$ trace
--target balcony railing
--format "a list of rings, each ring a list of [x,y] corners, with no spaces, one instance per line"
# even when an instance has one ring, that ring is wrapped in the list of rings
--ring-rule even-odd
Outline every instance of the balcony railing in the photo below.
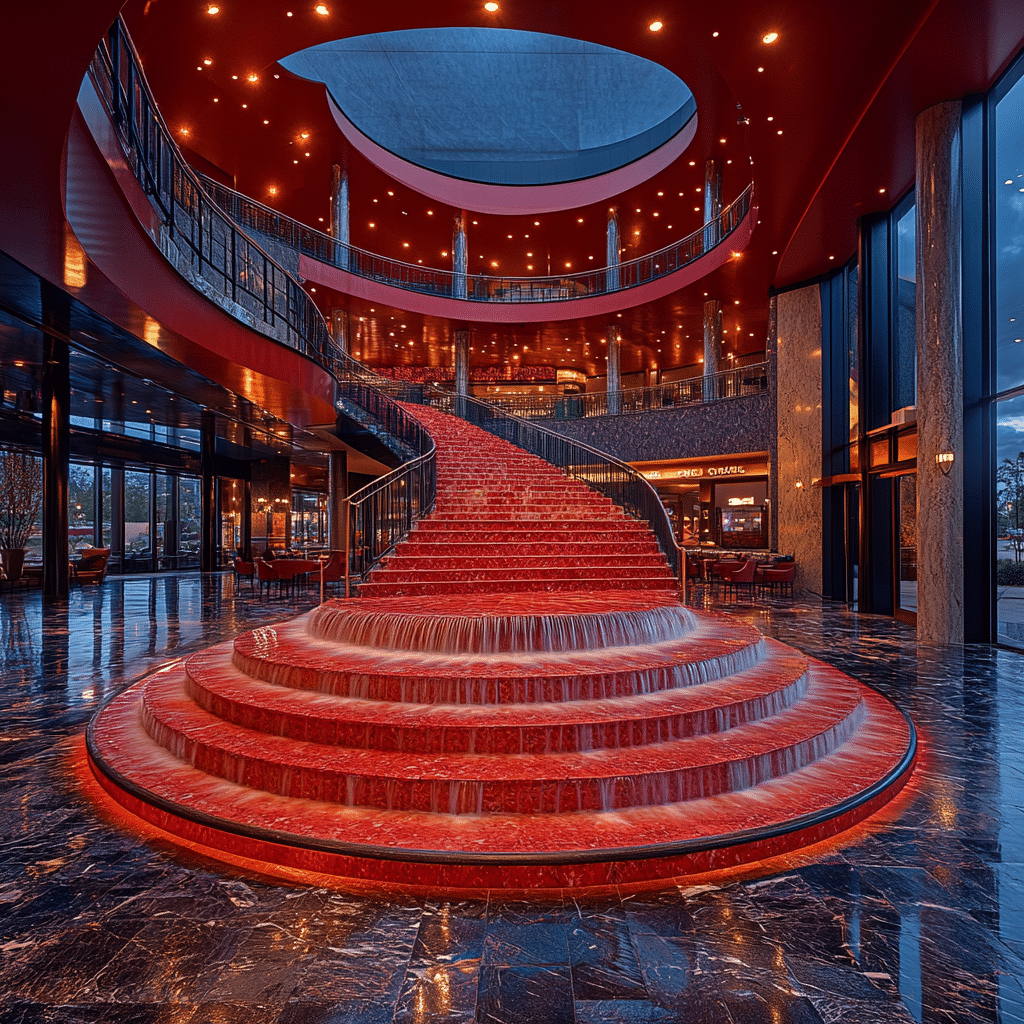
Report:
[[[524,419],[545,419],[568,420],[667,409],[713,402],[763,393],[768,389],[769,363],[764,362],[731,369],[715,374],[650,387],[570,396],[543,395],[489,396],[486,401]]]
[[[479,302],[518,303],[545,303],[625,291],[672,274],[693,262],[718,245],[724,242],[749,213],[753,194],[752,183],[713,221],[659,251],[613,266],[580,273],[549,276],[521,277],[457,274],[451,270],[435,269],[391,259],[340,242],[330,235],[288,217],[207,177],[202,180],[208,193],[237,223],[310,257],[369,280],[420,293]]]

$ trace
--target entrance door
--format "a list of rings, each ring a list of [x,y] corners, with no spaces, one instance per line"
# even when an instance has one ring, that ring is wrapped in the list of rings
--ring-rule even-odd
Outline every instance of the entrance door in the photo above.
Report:
[[[895,591],[896,605],[895,616],[901,620],[916,625],[917,609],[917,493],[915,472],[896,477],[895,528],[894,532],[896,581]]]

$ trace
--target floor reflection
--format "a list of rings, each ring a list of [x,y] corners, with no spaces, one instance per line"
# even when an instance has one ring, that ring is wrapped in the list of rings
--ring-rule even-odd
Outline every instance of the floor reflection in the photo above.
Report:
[[[287,1024],[359,1021],[628,1022],[939,1022],[957,1024],[1024,1022],[1024,656],[990,647],[918,647],[906,625],[808,601],[733,606],[726,611],[882,690],[915,717],[924,753],[907,797],[883,827],[867,827],[851,842],[800,855],[768,877],[591,901],[385,899],[229,876],[172,850],[146,846],[99,820],[66,778],[65,750],[102,699],[158,662],[311,606],[313,592],[283,603],[235,593],[232,578],[187,575],[117,580],[74,592],[67,606],[44,609],[36,592],[0,592],[0,663],[3,681],[0,744],[5,793],[0,808],[0,1021],[278,1021]]]

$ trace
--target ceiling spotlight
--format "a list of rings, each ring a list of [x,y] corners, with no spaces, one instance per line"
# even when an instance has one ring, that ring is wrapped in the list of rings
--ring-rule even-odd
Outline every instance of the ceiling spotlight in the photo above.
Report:
[[[770,44],[775,42],[778,38],[778,33],[774,31],[765,34],[762,38],[762,42],[766,44]]]
[[[219,13],[220,9],[217,5],[212,4],[207,7],[207,13],[210,15],[215,15]]]
[[[252,73],[247,76],[247,80],[251,83],[254,83],[258,81],[258,76],[256,73]]]
[[[318,4],[314,9],[317,14],[321,16],[328,16],[330,12],[326,5],[322,4]]]
[[[484,9],[489,12],[493,13],[497,11],[499,7],[498,3],[494,2],[488,2],[484,4]]]
[[[657,20],[652,22],[649,26],[650,32],[656,32],[660,31],[663,26],[663,22]]]
[[[211,66],[212,64],[212,60],[208,58],[207,58],[203,60],[203,64],[206,66]]]

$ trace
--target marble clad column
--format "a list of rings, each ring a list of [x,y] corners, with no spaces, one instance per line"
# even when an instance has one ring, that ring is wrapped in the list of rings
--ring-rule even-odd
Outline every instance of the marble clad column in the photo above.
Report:
[[[776,517],[779,553],[794,555],[797,565],[795,589],[820,594],[822,587],[822,496],[819,484],[822,465],[822,408],[821,311],[820,290],[817,284],[778,294],[776,303],[777,417],[777,501],[773,511]]]
[[[718,219],[722,210],[722,192],[721,171],[716,161],[708,159],[705,166],[704,207],[704,223],[710,226],[705,229],[704,247],[706,251],[714,247],[719,240]]]
[[[217,524],[216,519],[216,423],[214,413],[209,410],[203,410],[200,419],[201,494],[200,539],[200,571],[211,572],[216,569]]]
[[[613,206],[608,211],[606,238],[606,290],[610,292],[618,289],[620,285],[620,273],[619,269],[620,257],[620,239],[618,215],[618,208]]]
[[[347,247],[350,243],[349,181],[347,173],[339,164],[333,164],[332,169],[331,202],[331,236]]]
[[[456,330],[454,338],[455,394],[460,395],[467,395],[469,378],[468,361],[470,332],[463,330]]]
[[[455,227],[452,246],[453,266],[453,297],[464,299],[468,297],[468,240],[465,222],[466,218],[463,211],[455,219]]]
[[[961,175],[961,102],[940,103],[920,113],[916,121],[917,326],[918,524],[918,639],[923,641],[956,644],[964,643],[963,600],[963,351],[961,277],[962,226]],[[952,452],[956,458],[948,475],[942,474],[935,457],[941,452]]]
[[[621,407],[621,337],[616,326],[608,326],[606,338],[607,346],[607,409],[609,414],[617,416]]]
[[[721,304],[717,299],[705,300],[704,307],[704,398],[708,402],[716,398],[712,375],[718,372],[722,355],[723,339],[723,324]]]

